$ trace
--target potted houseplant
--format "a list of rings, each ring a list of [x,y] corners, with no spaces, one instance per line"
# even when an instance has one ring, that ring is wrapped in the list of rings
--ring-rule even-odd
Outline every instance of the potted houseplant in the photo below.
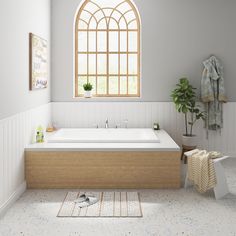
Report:
[[[200,110],[199,106],[197,106],[196,102],[197,96],[196,98],[195,88],[189,82],[187,78],[181,78],[176,86],[177,86],[172,92],[171,96],[178,112],[184,114],[185,122],[185,134],[183,134],[182,141],[183,141],[183,145],[191,147],[193,147],[197,146],[197,139],[196,135],[193,134],[193,127],[196,122],[201,119],[204,120],[205,118],[205,112]]]
[[[93,88],[92,84],[88,83],[87,83],[83,85],[84,91],[84,97],[87,98],[91,98],[92,97],[92,93],[91,92]]]

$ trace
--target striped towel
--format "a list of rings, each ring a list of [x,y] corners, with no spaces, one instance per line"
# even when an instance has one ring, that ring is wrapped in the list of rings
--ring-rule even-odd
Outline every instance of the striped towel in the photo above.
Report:
[[[210,189],[214,188],[216,185],[216,176],[215,172],[213,159],[218,158],[223,156],[218,152],[208,152],[205,150],[200,150],[196,149],[190,157],[188,157],[188,177],[189,181],[191,181],[197,190],[201,193],[203,193]]]

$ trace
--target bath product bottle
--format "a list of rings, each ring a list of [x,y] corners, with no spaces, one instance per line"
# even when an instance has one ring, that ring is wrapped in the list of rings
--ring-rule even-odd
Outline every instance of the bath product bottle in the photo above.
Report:
[[[154,123],[153,128],[155,130],[160,130],[160,127],[158,123]]]
[[[43,127],[42,126],[38,126],[37,130],[36,141],[37,142],[41,143],[44,142],[44,138]]]
[[[44,140],[44,133],[42,131],[41,137],[41,141],[43,144]]]
[[[39,131],[37,131],[36,138],[36,143],[40,143],[41,139],[41,136]]]
[[[43,132],[43,128],[40,124],[37,128],[37,132],[42,133]]]

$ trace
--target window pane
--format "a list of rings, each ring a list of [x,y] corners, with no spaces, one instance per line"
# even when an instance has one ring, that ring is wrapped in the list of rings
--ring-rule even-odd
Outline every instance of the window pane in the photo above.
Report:
[[[109,57],[109,74],[118,74],[118,54],[110,54]]]
[[[99,32],[97,33],[98,47],[98,52],[106,52],[107,50],[107,33],[105,32]]]
[[[120,29],[127,29],[127,24],[124,18],[125,17],[122,17],[119,24]]]
[[[111,29],[118,29],[118,24],[114,19],[110,18],[110,20],[108,28]]]
[[[97,57],[97,73],[100,74],[106,74],[107,70],[107,65],[106,61],[107,59],[107,55],[105,54],[98,54]]]
[[[124,3],[120,5],[117,9],[118,10],[123,14],[127,11],[131,9],[130,5],[126,2],[124,2]]]
[[[137,54],[130,54],[129,57],[129,74],[137,74],[138,70],[137,69]]]
[[[107,24],[105,18],[103,19],[101,19],[98,24],[98,29],[107,29]],[[101,12],[102,18],[103,16]]]
[[[114,9],[108,9],[107,6],[105,10],[104,8],[103,10],[106,16],[110,16],[113,10]],[[102,2],[102,1],[101,0],[101,2]],[[104,2],[104,1],[103,0],[103,2]]]
[[[84,9],[92,13],[98,10],[99,9],[97,5],[93,4],[92,2],[88,2],[85,6],[85,8]]]
[[[95,74],[96,72],[96,55],[94,54],[90,54],[88,55],[89,57],[89,69],[88,74]]]
[[[92,17],[90,22],[89,25],[89,29],[96,29],[97,28],[97,24],[94,18]]]
[[[104,17],[104,15],[102,11],[101,10],[97,11],[94,15],[94,16],[97,20],[99,22],[104,21],[102,20]],[[100,26],[101,26],[101,25],[100,24]],[[99,26],[99,28],[100,28],[100,27]]]
[[[122,77],[124,76],[120,77],[120,94],[127,94],[127,77]]]
[[[119,11],[115,11],[112,13],[112,17],[118,22],[121,16],[121,13],[117,12]]]
[[[104,94],[104,96],[107,92],[107,77],[98,76],[97,81],[97,94],[101,95]]]
[[[138,28],[137,25],[137,21],[135,20],[131,22],[130,23],[128,26],[129,29],[137,29]]]
[[[81,52],[86,52],[87,50],[87,32],[78,32],[78,51]]]
[[[120,32],[120,51],[122,52],[126,52],[127,50],[127,32]]]
[[[95,52],[96,50],[96,33],[94,32],[89,32],[89,52]]]
[[[137,76],[129,76],[128,81],[128,93],[131,95],[137,94],[138,90],[138,83]]]
[[[113,52],[117,52],[118,50],[118,32],[109,32],[109,51]]]
[[[87,84],[87,76],[79,76],[78,79],[78,94],[82,95],[83,93],[84,95],[84,91],[83,86],[86,82]]]
[[[120,54],[120,74],[127,74],[127,54]]]
[[[87,55],[85,54],[78,54],[78,74],[87,74]]]
[[[87,25],[84,21],[80,20],[79,19],[78,29],[87,29]]]
[[[93,85],[92,94],[96,94],[96,77],[94,76],[89,76],[89,83],[91,83]]]
[[[88,23],[89,20],[91,16],[88,12],[84,11],[83,10],[80,16],[80,20],[81,19]]]
[[[129,48],[129,51],[132,52],[137,52],[137,32],[129,32],[129,46],[128,44]]]
[[[130,11],[126,13],[125,16],[126,19],[128,23],[136,18],[134,12],[132,11]]]
[[[118,77],[116,76],[111,76],[109,79],[109,94],[118,94]]]

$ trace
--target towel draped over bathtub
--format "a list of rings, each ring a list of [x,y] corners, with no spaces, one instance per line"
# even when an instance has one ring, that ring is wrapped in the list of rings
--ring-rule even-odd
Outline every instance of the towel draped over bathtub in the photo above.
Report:
[[[187,175],[190,182],[192,182],[196,189],[201,193],[203,193],[210,189],[214,188],[216,185],[216,176],[215,172],[213,159],[218,158],[223,156],[218,152],[208,152],[205,150],[201,150],[195,149],[192,154],[192,155],[188,157],[188,171]]]
[[[218,59],[214,56],[212,56],[207,60],[203,62],[204,66],[201,83],[201,99],[204,104],[205,102],[207,114],[206,125],[207,130],[217,130],[222,128],[223,126],[223,108],[222,103],[227,102],[227,98],[225,92],[223,73],[223,68]]]

